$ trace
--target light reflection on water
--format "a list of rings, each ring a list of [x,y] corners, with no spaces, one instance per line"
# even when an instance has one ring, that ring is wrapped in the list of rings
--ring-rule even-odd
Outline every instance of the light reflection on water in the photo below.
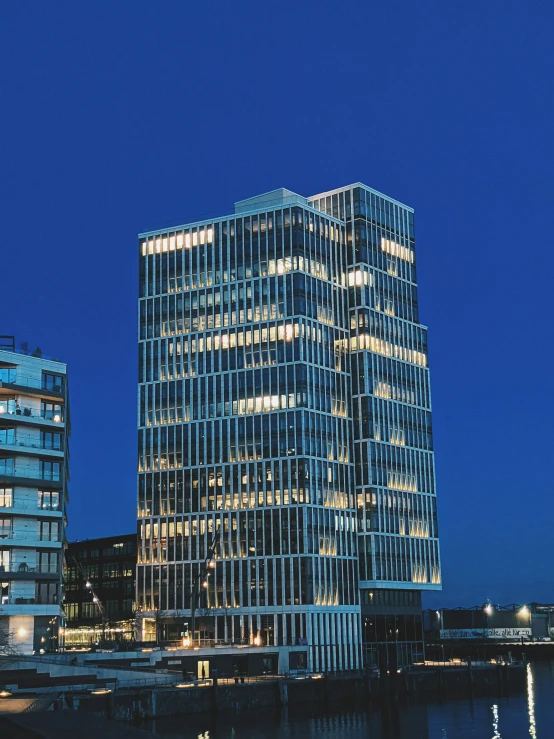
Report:
[[[348,710],[329,713],[310,708],[284,710],[258,709],[238,713],[223,713],[218,716],[195,715],[158,719],[148,727],[155,737],[166,739],[368,739],[521,739],[526,736],[532,739],[554,739],[554,662],[542,662],[527,666],[526,692],[511,696],[453,700],[442,703],[435,702],[401,705],[395,710]]]
[[[498,726],[499,722],[499,718],[498,705],[494,704],[491,708],[493,715],[493,739],[502,739]]]
[[[528,704],[529,726],[529,733],[533,739],[537,738],[535,719],[535,705],[533,681],[533,673],[530,663],[527,666],[527,696]]]

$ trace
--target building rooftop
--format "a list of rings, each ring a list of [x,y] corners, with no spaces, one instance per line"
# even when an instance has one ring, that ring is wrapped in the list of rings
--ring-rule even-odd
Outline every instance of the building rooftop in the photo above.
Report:
[[[281,207],[285,205],[300,205],[306,207],[312,207],[306,198],[291,191],[285,188],[279,188],[263,194],[239,201],[235,203],[235,214],[240,214],[246,212],[275,207]]]
[[[15,336],[7,335],[0,335],[0,355],[11,354],[18,356],[23,356],[36,359],[55,362],[66,365],[65,363],[57,357],[47,356],[38,346],[33,350],[29,349],[27,342],[22,342],[19,349],[16,348]],[[3,361],[9,361],[8,357]],[[16,361],[14,356],[14,358],[14,364]]]

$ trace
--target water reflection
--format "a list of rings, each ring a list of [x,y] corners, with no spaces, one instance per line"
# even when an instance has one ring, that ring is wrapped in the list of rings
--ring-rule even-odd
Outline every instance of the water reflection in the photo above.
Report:
[[[502,739],[498,726],[499,722],[499,716],[498,705],[494,704],[491,708],[493,715],[493,739]]]
[[[529,726],[529,733],[533,739],[537,738],[535,719],[535,708],[534,689],[533,672],[530,664],[527,664],[527,698],[528,704]]]
[[[413,704],[392,704],[382,711],[375,707],[361,707],[351,710],[324,711],[308,706],[301,709],[291,707],[287,710],[253,709],[237,713],[230,712],[209,716],[200,714],[158,719],[148,726],[151,736],[166,739],[368,739],[469,739],[521,739],[526,736],[532,739],[554,739],[554,663],[541,662],[526,666],[526,690],[506,697],[463,699]]]

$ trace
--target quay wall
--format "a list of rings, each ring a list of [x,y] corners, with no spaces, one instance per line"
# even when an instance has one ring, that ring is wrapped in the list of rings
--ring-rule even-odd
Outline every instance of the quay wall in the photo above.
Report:
[[[471,695],[507,695],[520,692],[525,688],[526,678],[525,665],[513,665],[493,665],[476,668],[466,667],[422,668],[418,670],[408,670],[392,677],[387,676],[380,680],[377,676],[367,675],[296,680],[284,679],[234,684],[223,684],[200,687],[138,689],[100,695],[68,696],[66,707],[122,721],[134,721],[157,717],[219,711],[243,711],[256,708],[303,705],[310,702],[333,707],[355,702],[359,704],[396,699],[454,698]]]

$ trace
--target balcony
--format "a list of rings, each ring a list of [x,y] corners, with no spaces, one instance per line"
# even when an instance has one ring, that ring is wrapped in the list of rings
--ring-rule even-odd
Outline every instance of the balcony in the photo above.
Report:
[[[10,466],[0,465],[0,483],[12,486],[33,487],[44,487],[55,490],[60,490],[64,487],[63,478],[63,473],[54,472],[47,470],[42,471],[36,470],[21,469]]]
[[[4,547],[32,549],[46,549],[51,550],[63,547],[62,541],[55,539],[41,539],[38,533],[21,535],[20,533],[14,536],[13,532],[5,534],[0,534],[0,545]]]
[[[49,598],[47,597],[34,597],[28,598],[11,596],[3,596],[0,605],[0,613],[2,606],[11,605],[57,605],[57,599],[53,596]]]
[[[41,445],[39,441],[25,438],[16,438],[9,441],[3,440],[0,435],[0,452],[5,451],[21,452],[22,448],[27,454],[51,455],[59,457],[63,457],[64,453],[63,449],[57,449]]]
[[[48,506],[33,505],[29,502],[19,503],[15,500],[11,506],[0,506],[0,516],[4,517],[8,516],[13,517],[31,517],[35,519],[56,518],[60,518],[64,515],[60,504]]]
[[[3,418],[13,423],[14,417],[17,421],[34,424],[38,421],[41,422],[45,421],[54,426],[59,426],[64,424],[63,414],[59,411],[47,410],[44,411],[26,406],[21,406],[17,403],[14,403],[13,397],[8,399],[3,400],[0,394],[0,424]]]
[[[11,563],[7,568],[0,564],[0,578],[8,580],[56,580],[61,578],[56,566],[45,565],[34,567],[29,567],[24,563]]]
[[[0,399],[3,395],[16,393],[26,395],[31,395],[42,398],[56,400],[62,402],[65,400],[65,392],[62,384],[57,385],[55,384],[50,387],[43,386],[42,379],[38,380],[22,376],[17,370],[0,368]]]

